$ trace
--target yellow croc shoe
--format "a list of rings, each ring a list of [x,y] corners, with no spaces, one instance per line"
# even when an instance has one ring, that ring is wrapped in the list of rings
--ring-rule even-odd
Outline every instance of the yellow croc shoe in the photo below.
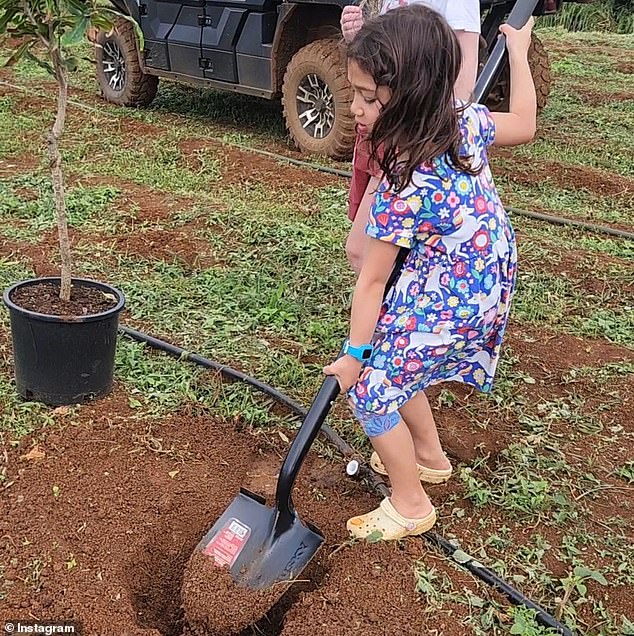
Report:
[[[389,499],[385,498],[376,509],[363,515],[353,517],[347,521],[347,528],[353,537],[361,539],[371,536],[377,540],[397,540],[409,536],[414,536],[422,534],[430,530],[436,522],[436,512],[433,506],[430,513],[421,519],[412,519],[404,517],[396,511]]]
[[[436,469],[428,468],[420,464],[417,464],[419,478],[422,482],[434,484],[442,483],[448,480],[452,474],[452,467],[445,469]],[[387,471],[380,458],[377,452],[373,452],[371,456],[370,463],[373,470],[379,474],[384,475],[388,475]]]

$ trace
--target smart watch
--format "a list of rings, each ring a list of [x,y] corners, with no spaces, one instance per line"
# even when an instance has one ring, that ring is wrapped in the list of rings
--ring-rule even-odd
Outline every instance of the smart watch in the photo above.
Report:
[[[344,343],[343,350],[343,355],[347,354],[351,356],[357,360],[362,362],[368,360],[371,356],[374,347],[370,344],[366,344],[358,346],[352,346],[347,338]]]

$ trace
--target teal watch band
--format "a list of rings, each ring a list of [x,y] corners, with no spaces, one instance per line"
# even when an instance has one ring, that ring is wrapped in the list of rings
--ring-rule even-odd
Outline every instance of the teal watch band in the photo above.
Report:
[[[358,360],[362,362],[368,360],[371,356],[374,347],[370,344],[366,344],[362,345],[356,347],[351,345],[348,339],[346,339],[343,349],[343,355],[347,354]]]

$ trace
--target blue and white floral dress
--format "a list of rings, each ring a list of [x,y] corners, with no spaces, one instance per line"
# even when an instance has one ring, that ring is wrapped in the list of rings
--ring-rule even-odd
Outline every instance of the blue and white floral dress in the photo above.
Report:
[[[382,422],[381,416],[394,413],[419,391],[442,381],[457,381],[467,383],[484,392],[491,390],[507,320],[515,281],[517,259],[514,233],[495,187],[488,163],[486,149],[494,141],[495,125],[485,106],[474,104],[463,110],[460,123],[463,140],[461,154],[472,156],[472,165],[483,167],[476,177],[456,170],[444,156],[416,170],[410,184],[396,195],[385,180],[379,188],[370,212],[366,233],[371,237],[411,249],[400,277],[383,304],[376,331],[372,356],[363,367],[359,380],[348,394],[360,420]]]

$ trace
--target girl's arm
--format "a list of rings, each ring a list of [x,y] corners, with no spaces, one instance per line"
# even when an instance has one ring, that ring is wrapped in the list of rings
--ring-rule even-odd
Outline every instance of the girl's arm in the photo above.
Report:
[[[369,237],[362,268],[356,284],[353,299],[349,340],[352,346],[358,346],[370,343],[375,331],[383,298],[385,287],[392,271],[399,247],[394,244]],[[344,355],[332,364],[324,368],[325,375],[336,375],[342,391],[346,391],[355,384],[358,379],[362,363],[349,355]]]
[[[534,21],[532,17],[522,29],[517,30],[504,23],[499,29],[506,37],[510,71],[510,107],[508,113],[490,113],[495,123],[495,145],[512,146],[530,141],[535,136],[537,109],[535,89],[531,71],[528,62],[528,51],[531,40],[531,32]]]

